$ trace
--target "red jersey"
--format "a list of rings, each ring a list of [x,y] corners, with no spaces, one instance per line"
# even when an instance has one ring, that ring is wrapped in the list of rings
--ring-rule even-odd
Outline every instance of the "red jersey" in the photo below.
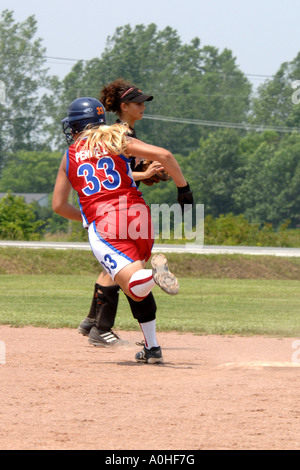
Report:
[[[133,179],[129,159],[122,155],[118,155],[106,154],[103,156],[95,154],[89,149],[83,149],[85,141],[83,141],[78,144],[75,143],[71,145],[66,154],[67,158],[67,176],[73,188],[78,194],[80,207],[85,223],[89,224],[100,219],[103,214],[101,211],[101,206],[107,208],[112,207],[116,210],[120,210],[120,200],[126,209],[135,204],[141,204],[147,206]]]

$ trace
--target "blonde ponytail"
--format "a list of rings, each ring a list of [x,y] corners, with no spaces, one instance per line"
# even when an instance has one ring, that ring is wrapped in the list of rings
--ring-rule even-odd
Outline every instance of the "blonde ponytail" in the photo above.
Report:
[[[94,153],[99,156],[105,155],[108,153],[115,155],[126,154],[126,149],[128,142],[127,138],[129,125],[121,123],[123,124],[114,124],[110,126],[102,125],[96,128],[89,128],[83,131],[80,135],[77,145],[84,139],[86,139],[84,149],[88,149],[93,150]]]

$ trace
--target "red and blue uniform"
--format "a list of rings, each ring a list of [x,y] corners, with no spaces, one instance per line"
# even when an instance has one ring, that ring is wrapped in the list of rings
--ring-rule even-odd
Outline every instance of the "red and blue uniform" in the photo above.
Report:
[[[146,260],[150,259],[153,242],[153,232],[150,211],[144,200],[133,179],[132,172],[129,159],[122,155],[114,155],[110,154],[98,155],[85,147],[85,140],[72,144],[66,154],[67,158],[67,176],[79,199],[79,204],[85,227],[89,227],[89,235],[91,243],[91,232],[94,232],[103,245],[100,251],[104,254],[105,248],[110,250],[106,259],[108,263],[102,260],[100,262],[111,275],[112,268],[109,262],[113,261],[112,252],[117,253],[129,262],[140,260]],[[98,259],[95,247],[91,246]],[[116,267],[114,275],[119,271]],[[115,262],[110,263],[115,267]]]

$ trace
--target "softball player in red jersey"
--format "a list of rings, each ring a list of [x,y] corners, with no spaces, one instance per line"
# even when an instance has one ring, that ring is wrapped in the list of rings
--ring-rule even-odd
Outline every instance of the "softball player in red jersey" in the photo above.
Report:
[[[143,215],[139,222],[140,230],[142,225],[151,233],[151,220],[148,209],[133,180],[128,159],[131,155],[159,162],[170,175],[178,189],[178,199],[183,207],[184,202],[191,204],[193,195],[174,156],[167,150],[144,143],[136,139],[128,138],[126,126],[122,125],[105,126],[105,112],[102,104],[91,98],[82,98],[74,101],[70,106],[68,116],[63,122],[63,128],[66,136],[76,140],[64,156],[58,173],[53,196],[53,210],[64,217],[73,220],[83,220],[89,231],[90,242],[95,255],[104,268],[128,296],[135,301],[143,301],[157,283],[165,292],[173,295],[178,293],[178,282],[175,276],[170,272],[164,255],[155,255],[152,259],[152,269],[144,269],[145,262],[151,255],[151,246],[154,240],[150,237],[131,236],[129,212],[133,207],[138,208]],[[162,362],[161,348],[157,346],[150,349],[145,348],[136,355],[136,360],[149,363]],[[69,204],[68,197],[72,186],[77,191],[79,198],[80,210]],[[114,223],[110,217],[115,216]]]
[[[120,288],[110,277],[105,270],[102,270],[93,287],[93,294],[90,309],[88,314],[80,323],[78,327],[78,332],[84,336],[88,336],[88,343],[97,347],[114,347],[125,343],[112,329],[115,323],[119,299]],[[152,101],[153,96],[145,94],[131,83],[121,78],[119,78],[107,84],[101,89],[100,96],[100,101],[104,106],[106,111],[116,114],[118,123],[127,123],[129,126],[129,132],[130,136],[137,138],[135,130],[135,122],[142,119],[146,107],[144,103]],[[131,311],[135,319],[139,321],[142,331],[145,326],[146,321],[148,325],[155,323],[157,306],[151,291],[147,298],[140,302],[136,302],[127,296]],[[153,162],[144,172],[144,166],[141,162],[137,167],[137,160],[134,158],[130,158],[130,164],[137,187],[138,187],[141,180],[148,185],[154,174],[162,169],[160,162]],[[148,346],[151,347],[157,345],[148,339]]]
[[[66,154],[66,174],[73,188],[78,194],[80,208],[84,222],[88,227],[90,244],[95,255],[101,265],[114,281],[117,273],[127,265],[135,261],[142,260],[147,262],[150,257],[153,244],[153,231],[149,207],[146,204],[133,179],[129,159],[123,155],[113,155],[106,153],[99,155],[94,155],[92,151],[84,149],[85,139],[70,146]],[[143,236],[137,236],[141,231]]]

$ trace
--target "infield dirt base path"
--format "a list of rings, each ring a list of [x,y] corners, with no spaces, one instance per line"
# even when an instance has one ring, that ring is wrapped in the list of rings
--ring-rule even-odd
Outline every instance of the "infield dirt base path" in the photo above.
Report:
[[[259,337],[195,336],[191,334],[157,333],[166,360],[163,365],[148,365],[135,363],[134,357],[139,348],[134,342],[142,340],[140,332],[119,332],[121,337],[131,342],[128,347],[115,349],[96,348],[88,344],[87,339],[70,329],[14,328],[0,325],[0,336],[3,362],[3,346],[5,346],[5,363],[0,365],[0,450],[9,450],[153,450],[280,449],[291,450],[300,448],[300,368],[297,359],[300,342],[295,338],[280,339]]]

